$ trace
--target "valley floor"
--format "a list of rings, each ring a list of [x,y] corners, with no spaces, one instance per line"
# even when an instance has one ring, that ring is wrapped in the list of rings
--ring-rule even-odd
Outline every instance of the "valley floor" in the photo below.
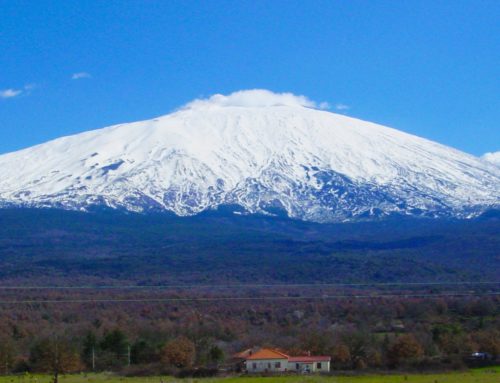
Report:
[[[171,383],[180,382],[193,383],[197,382],[202,383],[291,383],[399,383],[496,383],[500,380],[500,367],[478,369],[462,372],[457,372],[434,374],[383,375],[369,375],[349,377],[345,376],[310,376],[252,377],[206,378],[189,378],[181,379],[170,377],[125,377],[108,374],[90,374],[68,375],[60,377],[60,383]],[[49,383],[53,381],[49,375],[28,375],[0,376],[0,383]]]

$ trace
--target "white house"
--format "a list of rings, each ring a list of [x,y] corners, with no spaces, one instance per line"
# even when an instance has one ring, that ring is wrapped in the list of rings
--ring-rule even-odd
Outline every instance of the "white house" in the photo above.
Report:
[[[245,359],[245,365],[246,369],[249,373],[278,372],[328,372],[330,369],[330,362],[331,358],[328,356],[313,356],[309,355],[305,356],[289,356],[277,350],[267,349],[263,348],[255,352],[250,353]]]
[[[251,373],[272,372],[283,372],[287,371],[288,367],[288,355],[287,355],[276,350],[266,349],[260,349],[247,357],[245,363],[247,371]]]
[[[289,357],[288,362],[288,371],[307,372],[330,372],[330,364],[331,358],[328,356],[298,356],[296,357]]]

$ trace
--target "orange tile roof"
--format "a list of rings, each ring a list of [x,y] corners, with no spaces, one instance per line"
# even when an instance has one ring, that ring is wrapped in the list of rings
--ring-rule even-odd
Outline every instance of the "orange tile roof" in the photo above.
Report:
[[[268,349],[263,348],[247,357],[246,359],[249,360],[270,359],[288,359],[288,355],[287,355],[276,350]]]

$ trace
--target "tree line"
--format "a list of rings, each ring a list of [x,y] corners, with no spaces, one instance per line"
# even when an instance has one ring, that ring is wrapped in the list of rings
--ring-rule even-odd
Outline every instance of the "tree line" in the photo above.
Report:
[[[114,371],[130,374],[176,373],[198,369],[213,370],[221,369],[237,371],[238,367],[231,358],[234,353],[255,346],[278,348],[291,355],[299,355],[309,352],[314,355],[331,355],[333,370],[396,369],[448,369],[465,367],[472,352],[484,352],[496,359],[500,354],[500,300],[496,297],[473,298],[348,300],[336,302],[216,302],[208,304],[155,304],[96,305],[86,308],[79,305],[56,306],[42,305],[0,309],[0,371],[5,374],[29,371],[51,373],[56,381],[60,374],[83,371]]]

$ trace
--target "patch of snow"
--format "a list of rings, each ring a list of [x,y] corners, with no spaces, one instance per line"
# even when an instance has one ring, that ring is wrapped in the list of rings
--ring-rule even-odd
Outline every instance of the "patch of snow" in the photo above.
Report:
[[[495,152],[486,153],[481,157],[485,160],[498,166],[500,166],[500,151]]]

